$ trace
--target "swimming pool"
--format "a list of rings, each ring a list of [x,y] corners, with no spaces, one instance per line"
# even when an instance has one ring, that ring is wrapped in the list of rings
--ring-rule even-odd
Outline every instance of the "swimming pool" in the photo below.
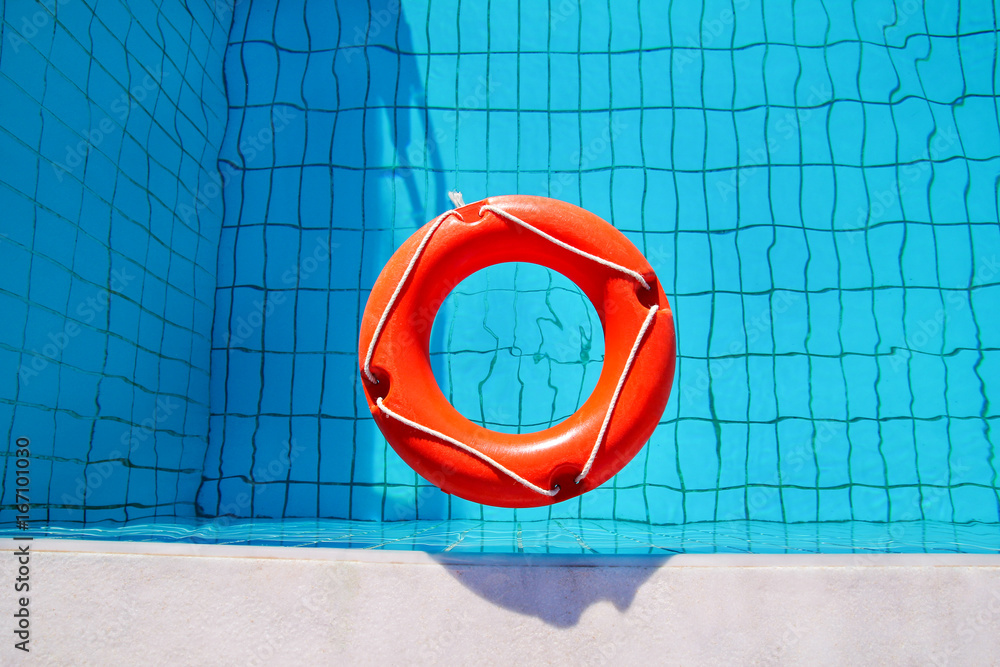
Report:
[[[0,55],[3,233],[0,243],[0,308],[9,315],[0,340],[0,424],[9,424],[3,475],[3,529],[16,533],[18,459],[30,468],[29,528],[39,534],[89,538],[485,551],[1000,551],[1000,482],[995,447],[1000,318],[1000,129],[996,92],[996,7],[990,3],[863,3],[848,11],[817,2],[555,3],[417,1],[357,3],[281,2],[101,4],[6,2]],[[515,510],[482,506],[447,496],[414,474],[388,447],[367,411],[357,372],[357,325],[372,284],[391,253],[419,226],[445,209],[450,188],[472,201],[497,193],[541,194],[581,205],[616,225],[647,255],[671,301],[677,329],[678,365],[671,402],[647,448],[603,488],[554,507]],[[435,321],[431,350],[441,388],[465,416],[497,430],[533,431],[560,421],[584,402],[600,371],[604,342],[597,315],[568,279],[534,265],[503,265],[472,276],[455,290]],[[29,438],[29,454],[17,457],[17,438]]]

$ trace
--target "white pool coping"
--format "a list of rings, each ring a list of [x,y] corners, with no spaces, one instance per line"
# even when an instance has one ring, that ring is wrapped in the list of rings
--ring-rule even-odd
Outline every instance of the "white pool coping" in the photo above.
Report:
[[[163,556],[335,561],[346,562],[419,565],[458,564],[472,566],[546,567],[854,567],[1000,567],[1000,554],[856,553],[832,554],[745,554],[739,553],[656,555],[608,555],[515,553],[429,553],[425,551],[236,545],[85,540],[39,538],[32,541],[34,552],[53,552]],[[0,539],[0,544],[13,541]]]
[[[487,554],[435,554],[401,551],[34,539],[30,543],[30,654],[15,650],[12,632],[17,601],[12,587],[18,566],[14,539],[0,540],[0,591],[0,664],[347,664],[626,664],[642,662],[661,664],[992,664],[1000,653],[1000,555],[931,554],[684,554],[670,557]]]

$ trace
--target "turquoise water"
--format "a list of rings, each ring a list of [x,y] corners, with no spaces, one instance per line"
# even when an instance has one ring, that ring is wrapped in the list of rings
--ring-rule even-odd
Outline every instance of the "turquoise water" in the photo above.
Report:
[[[1000,125],[997,98],[997,6],[988,2],[825,5],[819,2],[586,3],[329,2],[236,3],[5,3],[0,40],[0,195],[5,212],[0,260],[0,427],[7,427],[0,526],[16,532],[16,439],[30,438],[31,530],[58,536],[493,551],[1000,551],[1000,468],[995,451],[1000,360]],[[543,509],[490,508],[447,496],[417,476],[390,449],[369,415],[357,373],[357,328],[370,289],[389,255],[422,224],[446,208],[451,188],[472,201],[504,192],[546,195],[579,204],[615,224],[646,254],[671,300],[678,334],[678,366],[671,400],[649,445],[616,478],[586,496]],[[582,405],[600,372],[604,341],[595,311],[568,279],[538,266],[505,264],[472,276],[454,291],[435,322],[430,351],[441,389],[466,416],[496,430],[531,432],[559,422]]]

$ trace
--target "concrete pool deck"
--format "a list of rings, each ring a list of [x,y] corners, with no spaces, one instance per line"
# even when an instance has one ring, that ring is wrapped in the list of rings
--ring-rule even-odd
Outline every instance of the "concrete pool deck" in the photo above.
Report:
[[[994,664],[1000,654],[1000,556],[901,554],[852,555],[680,555],[672,557],[443,555],[413,552],[34,539],[30,543],[30,654],[14,649],[13,623],[19,594],[12,588],[18,573],[17,541],[3,539],[0,571],[6,595],[1,603],[9,626],[0,654],[2,664],[172,664],[485,664],[615,664],[642,661],[660,664]]]

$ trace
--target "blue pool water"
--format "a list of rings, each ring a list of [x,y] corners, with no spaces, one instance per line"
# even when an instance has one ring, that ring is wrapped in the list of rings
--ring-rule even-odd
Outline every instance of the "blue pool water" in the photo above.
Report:
[[[864,2],[849,8],[814,2],[467,2],[431,0],[196,2],[11,2],[4,3],[0,55],[0,312],[0,428],[6,428],[0,528],[17,533],[17,438],[30,439],[30,531],[55,536],[480,551],[1000,551],[1000,465],[996,454],[1000,360],[1000,114],[997,95],[997,6],[988,2]],[[539,194],[573,202],[611,221],[647,255],[671,301],[677,326],[678,364],[671,400],[649,445],[603,488],[554,507],[516,510],[486,507],[448,496],[415,475],[387,445],[368,413],[357,368],[358,323],[372,285],[390,254],[423,223],[450,206],[445,192],[455,189],[469,202],[497,193]],[[473,275],[454,291],[435,322],[430,351],[441,389],[465,416],[496,430],[531,432],[559,422],[582,405],[600,372],[604,342],[596,312],[568,279],[535,265],[503,265]]]

